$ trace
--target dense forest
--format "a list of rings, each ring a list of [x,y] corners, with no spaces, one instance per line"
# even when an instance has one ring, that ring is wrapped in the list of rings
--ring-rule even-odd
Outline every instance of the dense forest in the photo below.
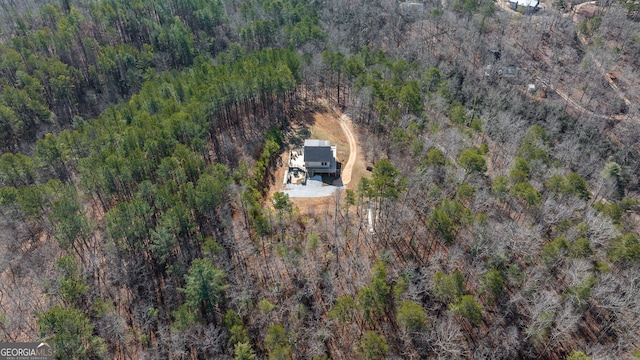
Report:
[[[566,359],[640,359],[640,299],[636,292],[640,275],[639,179],[640,5],[636,1],[546,2],[539,12],[514,11],[502,0],[411,2],[372,0],[0,0],[0,341],[48,341],[54,344],[56,359],[383,359],[391,358]],[[330,200],[333,205],[302,213],[282,192],[270,198],[274,169],[305,114],[317,111],[344,113],[352,118],[372,173]],[[369,209],[376,211],[375,232],[363,222]]]

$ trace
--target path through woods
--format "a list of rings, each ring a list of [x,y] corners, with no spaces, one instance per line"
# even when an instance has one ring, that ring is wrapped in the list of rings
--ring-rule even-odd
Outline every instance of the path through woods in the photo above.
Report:
[[[346,164],[341,172],[342,183],[346,186],[350,183],[354,166],[356,161],[357,155],[357,147],[355,137],[351,130],[352,123],[350,117],[345,114],[343,114],[340,118],[339,122],[348,140],[350,149],[349,153],[349,157]]]

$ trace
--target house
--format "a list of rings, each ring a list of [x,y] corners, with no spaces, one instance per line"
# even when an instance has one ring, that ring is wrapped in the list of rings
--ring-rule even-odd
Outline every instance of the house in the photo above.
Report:
[[[498,75],[505,77],[515,77],[519,74],[519,70],[516,66],[512,65],[507,66],[503,67],[497,71]]]
[[[513,10],[520,11],[524,13],[531,13],[536,11],[541,8],[539,0],[508,0],[509,5]]]
[[[304,165],[309,177],[313,177],[316,174],[330,174],[335,175],[337,171],[336,150],[336,146],[331,146],[329,140],[305,139],[303,153]]]

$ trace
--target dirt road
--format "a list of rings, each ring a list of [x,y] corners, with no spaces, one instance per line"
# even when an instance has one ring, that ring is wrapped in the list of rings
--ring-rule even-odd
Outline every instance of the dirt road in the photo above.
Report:
[[[343,185],[347,185],[351,180],[353,170],[357,157],[357,147],[355,137],[351,129],[351,120],[345,113],[340,118],[339,122],[348,140],[350,149],[349,153],[349,157],[346,164],[343,168],[341,172],[341,177]]]
[[[561,91],[550,85],[546,86],[542,80],[537,78],[537,81],[541,83],[546,87],[553,91],[566,101],[569,105],[578,110],[582,113],[589,114],[590,116],[607,120],[615,119],[614,116],[599,114],[585,108],[569,97],[568,95]]]

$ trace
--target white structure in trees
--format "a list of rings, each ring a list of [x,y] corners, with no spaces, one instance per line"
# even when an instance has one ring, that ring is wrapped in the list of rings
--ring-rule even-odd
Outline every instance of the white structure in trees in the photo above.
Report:
[[[533,12],[538,10],[541,9],[540,3],[539,0],[508,0],[508,3],[510,7],[514,10],[519,10],[525,13]]]

